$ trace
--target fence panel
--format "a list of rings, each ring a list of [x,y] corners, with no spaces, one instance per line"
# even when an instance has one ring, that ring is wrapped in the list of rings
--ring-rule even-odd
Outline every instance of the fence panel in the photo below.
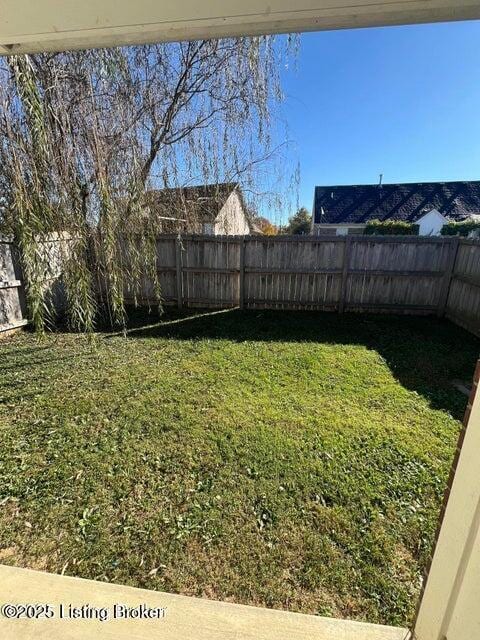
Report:
[[[480,336],[480,242],[464,240],[459,245],[449,290],[446,309],[446,314],[448,318],[475,334]]]
[[[20,271],[14,245],[10,239],[0,236],[0,333],[22,326],[26,324],[25,315],[24,293],[23,290]]]
[[[191,307],[224,308],[239,306],[239,275],[240,253],[240,238],[232,236],[186,236],[177,241],[180,249],[177,253],[177,269],[181,269],[181,277],[179,281],[181,285],[183,306]]]
[[[404,312],[413,311],[420,313],[438,311],[441,304],[444,276],[447,269],[451,252],[452,241],[439,238],[414,239],[393,237],[377,238],[364,236],[356,238],[351,242],[347,278],[345,306],[348,310],[373,309],[390,309]]]
[[[334,309],[338,304],[341,286],[344,240],[333,238],[326,240],[319,240],[315,237],[279,237],[275,238],[257,237],[250,237],[245,240],[244,287],[244,299],[246,308],[321,309]]]

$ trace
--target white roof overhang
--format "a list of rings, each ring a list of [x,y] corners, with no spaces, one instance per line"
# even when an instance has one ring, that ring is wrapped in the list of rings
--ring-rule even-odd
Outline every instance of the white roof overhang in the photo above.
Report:
[[[201,2],[195,0],[2,0],[0,10],[0,54],[27,53],[157,42],[285,32],[320,30],[473,19],[480,18],[480,0],[213,0]]]

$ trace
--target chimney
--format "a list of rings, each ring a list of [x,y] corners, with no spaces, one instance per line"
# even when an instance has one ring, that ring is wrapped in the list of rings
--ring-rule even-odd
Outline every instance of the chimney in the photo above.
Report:
[[[378,186],[381,190],[382,186],[383,178],[383,173],[380,173],[379,176],[379,182]]]

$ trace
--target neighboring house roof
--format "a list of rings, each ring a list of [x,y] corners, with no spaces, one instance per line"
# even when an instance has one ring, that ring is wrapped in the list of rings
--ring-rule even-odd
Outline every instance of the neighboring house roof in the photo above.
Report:
[[[460,221],[480,212],[480,181],[468,182],[437,182],[364,185],[321,186],[315,187],[314,208],[314,223],[319,224],[365,223],[372,219],[387,220],[391,219],[414,222],[430,210],[435,209],[451,221]]]
[[[248,222],[249,227],[251,236],[252,235],[263,235],[264,233],[260,227],[253,221],[249,219]]]
[[[156,190],[151,190],[146,193],[146,201],[151,211],[160,216],[167,216],[183,218],[189,221],[213,223],[222,209],[231,193],[237,189],[240,197],[242,197],[237,183],[220,183],[187,187]]]

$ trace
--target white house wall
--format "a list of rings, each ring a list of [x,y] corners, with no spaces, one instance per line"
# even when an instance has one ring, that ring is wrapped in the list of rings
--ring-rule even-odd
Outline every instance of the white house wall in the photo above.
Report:
[[[215,235],[245,235],[249,234],[250,230],[247,219],[245,215],[241,199],[237,192],[233,191],[226,201],[215,221],[214,232]]]

